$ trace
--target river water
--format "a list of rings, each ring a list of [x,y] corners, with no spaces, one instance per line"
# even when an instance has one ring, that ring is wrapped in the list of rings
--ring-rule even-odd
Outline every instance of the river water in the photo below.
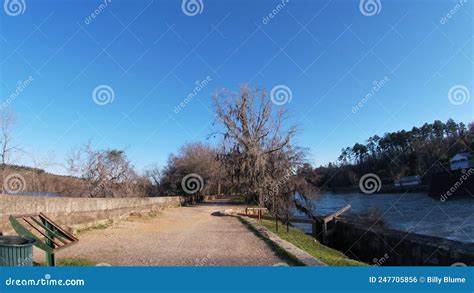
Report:
[[[318,215],[327,215],[336,211],[347,204],[351,204],[353,207],[344,214],[351,217],[362,217],[372,211],[376,210],[375,215],[383,216],[385,227],[414,233],[440,237],[470,243],[474,243],[474,198],[461,198],[451,199],[444,202],[430,197],[426,194],[420,193],[388,194],[383,194],[369,195],[357,193],[344,194],[328,193],[323,193],[314,202],[314,209]],[[300,225],[306,232],[310,232],[310,225]]]
[[[61,196],[60,193],[52,192],[27,192],[15,193],[11,193],[5,192],[5,194],[22,196],[26,196],[45,197],[59,197]]]

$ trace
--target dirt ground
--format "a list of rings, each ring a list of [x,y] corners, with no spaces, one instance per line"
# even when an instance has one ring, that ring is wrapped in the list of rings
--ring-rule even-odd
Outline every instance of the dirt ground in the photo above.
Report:
[[[57,253],[56,258],[82,258],[99,263],[105,263],[115,266],[270,266],[284,262],[274,254],[266,244],[245,227],[235,217],[212,216],[213,212],[223,210],[231,207],[224,204],[202,204],[197,206],[174,208],[163,210],[155,217],[132,218],[104,229],[96,229],[84,232],[79,234],[79,243]]]

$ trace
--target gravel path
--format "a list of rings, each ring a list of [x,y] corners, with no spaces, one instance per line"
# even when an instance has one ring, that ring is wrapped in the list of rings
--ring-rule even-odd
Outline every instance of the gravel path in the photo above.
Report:
[[[79,243],[58,253],[57,259],[67,257],[80,257],[100,263],[106,263],[116,266],[271,266],[283,262],[264,243],[245,227],[235,217],[224,217],[210,215],[214,212],[230,208],[231,206],[211,204],[202,204],[197,206],[166,209],[160,212],[156,218],[138,218],[122,222],[105,229],[88,231],[79,235]]]

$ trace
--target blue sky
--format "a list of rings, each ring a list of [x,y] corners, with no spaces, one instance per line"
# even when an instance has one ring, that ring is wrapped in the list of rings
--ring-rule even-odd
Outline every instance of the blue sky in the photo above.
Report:
[[[211,94],[217,89],[228,88],[235,91],[244,83],[270,91],[274,86],[285,85],[291,90],[292,100],[285,105],[292,115],[291,122],[299,124],[302,130],[297,139],[297,143],[310,149],[310,162],[317,165],[336,160],[341,148],[363,141],[372,135],[411,127],[438,119],[445,121],[449,118],[465,122],[473,121],[473,98],[465,99],[458,105],[450,101],[448,93],[453,86],[463,86],[473,95],[473,39],[474,17],[472,1],[456,1],[372,0],[376,7],[375,14],[357,0],[312,1],[308,0],[270,1],[228,1],[196,0],[200,12],[193,16],[182,5],[182,1],[123,1],[42,1],[20,0],[20,13],[5,7],[1,14],[0,41],[0,87],[2,101],[16,113],[15,139],[28,153],[38,157],[53,153],[57,163],[64,163],[64,157],[71,147],[84,144],[90,139],[99,148],[125,148],[138,170],[155,162],[163,167],[169,154],[176,151],[185,142],[204,140],[213,129]],[[113,100],[105,100],[106,105],[98,105],[92,97],[94,88],[105,84],[113,90]],[[208,78],[209,82],[177,114],[174,109],[196,88],[196,82]],[[372,96],[354,112],[353,107],[372,91]],[[385,81],[378,91],[373,91],[374,81]],[[30,77],[32,81],[19,92],[18,86]],[[31,164],[30,155],[23,155],[21,162]],[[54,172],[64,172],[59,166],[48,169]]]

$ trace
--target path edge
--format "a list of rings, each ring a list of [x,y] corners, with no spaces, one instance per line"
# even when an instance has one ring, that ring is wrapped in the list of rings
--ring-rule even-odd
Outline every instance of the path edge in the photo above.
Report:
[[[272,232],[262,225],[256,220],[252,218],[246,217],[239,215],[232,215],[225,213],[228,215],[237,217],[242,220],[248,223],[264,237],[269,241],[270,241],[284,250],[289,254],[295,257],[306,266],[326,266],[328,265],[291,243],[281,238]]]

